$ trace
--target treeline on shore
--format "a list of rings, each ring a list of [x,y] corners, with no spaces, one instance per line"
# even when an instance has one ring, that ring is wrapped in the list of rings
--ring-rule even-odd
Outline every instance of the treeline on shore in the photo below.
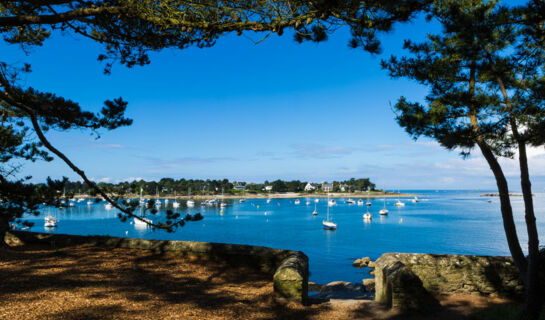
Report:
[[[249,194],[290,192],[301,193],[340,192],[356,192],[375,191],[376,185],[367,178],[358,179],[352,178],[348,180],[318,183],[307,182],[298,180],[286,181],[279,179],[271,182],[267,181],[263,183],[252,183],[237,181],[230,181],[226,179],[221,180],[183,179],[163,178],[158,181],[147,181],[143,180],[127,182],[111,183],[99,182],[98,186],[104,190],[121,194],[139,194],[141,189],[143,195],[158,195],[172,194],[185,195],[191,190],[191,195],[221,194],[222,190],[226,194],[251,193]],[[82,182],[67,181],[65,185],[65,192],[72,194],[84,194],[95,195],[94,191],[87,185]]]

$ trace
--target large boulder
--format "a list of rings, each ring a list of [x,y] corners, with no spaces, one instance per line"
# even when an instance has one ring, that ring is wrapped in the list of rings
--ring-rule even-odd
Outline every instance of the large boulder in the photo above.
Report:
[[[282,261],[273,276],[274,290],[278,297],[284,300],[290,300],[305,304],[308,298],[308,277],[309,273],[308,268],[308,257],[301,252],[295,252]]]
[[[403,312],[409,312],[428,313],[438,308],[439,304],[437,300],[424,288],[422,282],[415,273],[401,262],[393,257],[389,256],[383,256],[376,261],[375,276],[375,300],[386,304],[387,306],[399,309]]]

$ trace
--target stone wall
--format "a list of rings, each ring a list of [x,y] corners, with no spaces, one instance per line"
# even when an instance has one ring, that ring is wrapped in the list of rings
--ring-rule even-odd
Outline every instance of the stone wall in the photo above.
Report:
[[[190,256],[195,256],[205,259],[228,262],[232,265],[243,265],[273,275],[275,293],[283,299],[306,303],[308,296],[308,257],[303,253],[299,251],[283,250],[256,246],[203,242],[154,240],[100,236],[84,236],[60,234],[37,233],[22,231],[11,231],[6,236],[6,242],[11,243],[21,242],[26,243],[45,243],[60,247],[79,244],[88,244],[98,246],[126,248],[148,250],[161,253],[171,253]]]
[[[416,303],[404,300],[413,299],[411,292],[420,292],[419,285],[432,295],[451,294],[473,294],[486,296],[512,298],[520,298],[524,292],[524,288],[519,278],[518,270],[510,257],[458,255],[418,254],[395,253],[385,253],[375,262],[376,292],[376,300],[393,306],[398,305],[411,305]],[[405,282],[400,280],[400,274],[404,275]],[[408,281],[414,275],[418,280]]]

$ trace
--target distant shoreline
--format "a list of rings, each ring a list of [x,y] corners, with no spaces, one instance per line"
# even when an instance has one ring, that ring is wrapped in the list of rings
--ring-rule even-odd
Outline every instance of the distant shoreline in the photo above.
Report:
[[[265,199],[269,198],[274,199],[299,198],[354,198],[358,199],[375,198],[404,198],[425,197],[425,195],[402,193],[373,192],[368,194],[366,193],[330,193],[329,195],[326,193],[288,193],[254,194],[229,194],[223,195],[223,199]],[[217,194],[213,195],[191,195],[191,198],[197,200],[204,200],[208,199],[221,198],[222,194]],[[158,199],[188,199],[188,195],[176,195],[171,194],[167,195],[160,195]],[[134,194],[128,194],[130,195],[125,195],[121,198],[128,199],[136,199],[140,198],[140,195]],[[88,195],[80,195],[76,194],[73,198],[96,198],[100,196],[93,197]],[[157,199],[157,195],[143,195],[142,199]]]

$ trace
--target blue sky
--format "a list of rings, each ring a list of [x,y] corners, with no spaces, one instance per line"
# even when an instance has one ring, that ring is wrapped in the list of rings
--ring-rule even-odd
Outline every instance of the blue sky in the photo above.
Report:
[[[189,178],[223,178],[259,182],[278,178],[318,181],[356,177],[370,177],[379,187],[387,189],[426,189],[493,188],[495,184],[489,169],[479,155],[464,161],[454,152],[448,152],[429,140],[413,141],[396,123],[389,105],[403,95],[412,100],[421,100],[427,89],[407,80],[393,80],[379,67],[380,60],[392,53],[401,53],[402,40],[409,37],[418,39],[434,28],[420,21],[410,26],[399,26],[394,33],[383,36],[384,54],[373,56],[359,49],[348,49],[349,32],[339,29],[327,42],[296,44],[288,33],[281,37],[272,36],[257,45],[260,35],[222,37],[213,48],[180,50],[168,49],[151,55],[151,65],[129,69],[115,64],[112,75],[102,75],[103,65],[95,60],[102,48],[79,36],[56,34],[41,47],[33,48],[27,57],[18,47],[1,43],[2,59],[10,63],[31,62],[33,71],[21,83],[46,91],[51,91],[79,102],[85,109],[98,110],[104,100],[121,96],[130,103],[127,115],[134,120],[133,126],[103,133],[101,139],[96,140],[86,132],[48,132],[48,138],[97,181],[117,181],[130,179]],[[50,163],[26,164],[21,174],[31,174],[36,182],[48,176],[78,178],[58,159]],[[536,189],[545,187],[544,153],[540,149],[532,153],[531,162]],[[517,172],[512,163],[506,161],[508,175],[516,178]],[[519,189],[514,179],[512,189]]]

